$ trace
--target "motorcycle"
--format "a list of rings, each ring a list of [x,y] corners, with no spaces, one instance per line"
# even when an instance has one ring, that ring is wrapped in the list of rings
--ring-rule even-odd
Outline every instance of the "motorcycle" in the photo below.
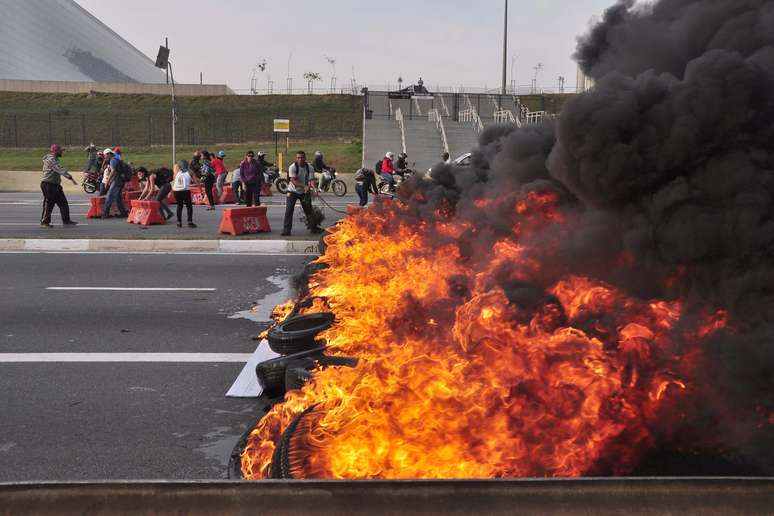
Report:
[[[282,176],[279,171],[276,167],[271,167],[266,169],[265,175],[265,179],[267,183],[274,184],[277,191],[281,194],[286,194],[288,190],[288,179]]]
[[[377,186],[378,191],[382,194],[389,195],[396,194],[403,182],[411,178],[415,173],[413,169],[397,170],[393,176],[395,182],[393,186],[387,181],[380,177],[381,178]]]
[[[320,175],[318,182],[318,189],[323,192],[329,192],[331,189],[335,195],[339,197],[345,196],[347,192],[347,186],[345,182],[336,178],[336,171],[335,167],[330,169],[325,169]]]
[[[99,185],[102,178],[102,174],[97,171],[92,169],[84,172],[83,177],[82,187],[85,193],[89,194],[93,194],[99,189]]]

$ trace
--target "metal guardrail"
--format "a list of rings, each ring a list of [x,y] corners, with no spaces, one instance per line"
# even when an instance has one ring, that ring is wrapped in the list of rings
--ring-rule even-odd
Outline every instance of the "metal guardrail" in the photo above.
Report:
[[[494,112],[494,119],[496,123],[510,123],[515,125],[518,127],[523,127],[520,119],[515,117],[511,110],[500,110]]]
[[[399,125],[401,133],[402,151],[403,153],[407,153],[406,139],[405,132],[405,127],[404,120],[402,112],[400,108],[398,108],[395,113],[395,118]]]
[[[446,153],[450,153],[447,136],[444,123],[443,118],[440,113],[437,109],[431,109],[428,113],[428,118],[430,122],[435,122],[436,126],[440,133],[444,152]]]
[[[449,117],[451,116],[450,112],[448,108],[443,95],[438,95],[438,97],[440,101],[444,116]]]
[[[424,116],[422,112],[418,97],[414,96],[413,99],[414,106],[416,109],[417,113],[420,117]]]
[[[715,514],[732,515],[771,514],[774,494],[774,478],[588,478],[578,479],[351,481],[274,481],[244,482],[211,481],[189,482],[135,482],[0,484],[0,504],[3,514],[86,514],[101,516],[121,514],[154,515],[252,514],[297,515],[312,514],[316,516],[366,513],[376,515],[401,514],[558,514],[577,516],[592,514],[603,516],[624,514],[634,516],[677,514],[684,516]]]
[[[475,110],[472,107],[459,113],[459,122],[468,122],[472,123],[474,131],[478,134],[482,133],[484,129],[484,126],[482,121]]]

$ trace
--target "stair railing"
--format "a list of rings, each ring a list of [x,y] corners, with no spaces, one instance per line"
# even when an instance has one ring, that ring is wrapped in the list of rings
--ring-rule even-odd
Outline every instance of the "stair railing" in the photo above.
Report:
[[[437,109],[431,109],[428,113],[428,118],[430,122],[435,122],[438,130],[440,132],[443,149],[445,153],[450,153],[449,148],[447,136],[444,123],[443,118],[440,113]]]
[[[406,141],[404,120],[401,108],[398,108],[395,113],[395,118],[399,125],[400,130],[401,134],[402,152],[407,153]]]

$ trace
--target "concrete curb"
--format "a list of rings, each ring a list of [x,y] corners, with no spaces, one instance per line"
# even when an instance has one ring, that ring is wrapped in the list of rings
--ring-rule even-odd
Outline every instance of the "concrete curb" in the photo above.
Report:
[[[231,240],[151,240],[79,239],[0,239],[0,252],[96,252],[153,253],[215,253],[238,254],[288,254],[311,255],[319,254],[318,242],[312,241],[266,240],[235,241]]]

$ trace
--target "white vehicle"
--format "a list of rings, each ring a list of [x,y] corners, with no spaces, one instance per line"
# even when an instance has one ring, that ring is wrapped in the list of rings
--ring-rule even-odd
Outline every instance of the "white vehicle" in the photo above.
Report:
[[[457,158],[450,163],[454,166],[461,167],[467,167],[471,165],[472,161],[472,153],[469,152],[462,155]],[[425,176],[429,176],[433,168],[429,168]]]

